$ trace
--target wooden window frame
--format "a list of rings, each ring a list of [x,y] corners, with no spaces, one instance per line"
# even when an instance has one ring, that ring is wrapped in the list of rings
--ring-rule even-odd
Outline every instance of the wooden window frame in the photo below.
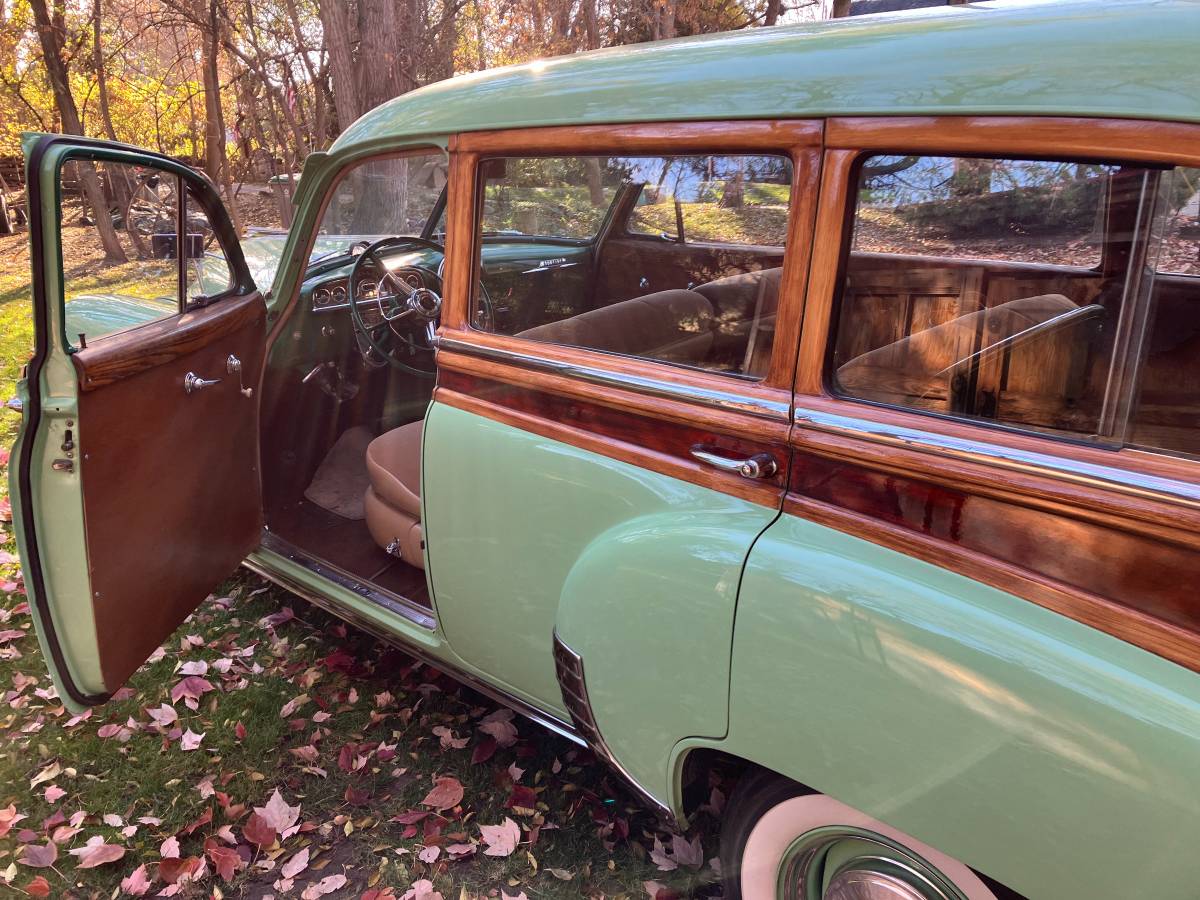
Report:
[[[1200,126],[1139,121],[1000,116],[839,118],[827,119],[820,199],[795,382],[792,478],[784,509],[967,575],[1116,636],[1200,672],[1200,607],[1185,594],[1200,576],[1200,462],[1129,447],[1111,449],[835,396],[829,388],[828,353],[842,288],[844,250],[850,238],[856,199],[854,176],[861,156],[881,153],[1069,159],[1194,166],[1200,163]],[[1101,576],[1079,564],[1065,570],[1035,547],[1018,548],[1019,537],[1033,527],[1046,545],[1070,548],[1092,541]],[[924,504],[925,521],[909,521],[883,507],[890,502],[893,510]],[[935,518],[949,510],[955,524],[941,529]],[[971,527],[990,540],[983,545],[969,541]],[[1170,566],[1166,578],[1147,555]],[[825,483],[813,474],[828,465]]]

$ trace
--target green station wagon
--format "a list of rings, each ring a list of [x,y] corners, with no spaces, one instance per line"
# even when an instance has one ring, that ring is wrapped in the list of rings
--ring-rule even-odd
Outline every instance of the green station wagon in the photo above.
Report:
[[[27,137],[36,348],[21,390],[25,417],[12,468],[14,514],[31,603],[59,692],[72,709],[104,702],[220,581],[241,563],[476,687],[605,759],[648,805],[681,823],[708,767],[741,772],[724,814],[721,857],[726,897],[855,900],[1194,899],[1200,894],[1200,228],[1200,2],[994,4],[677,40],[485,72],[430,86],[379,106],[305,164],[291,233],[238,238],[212,184],[172,159],[126,146],[52,134]],[[126,190],[152,188],[159,210],[132,260],[95,263],[97,231],[64,212],[73,196]]]

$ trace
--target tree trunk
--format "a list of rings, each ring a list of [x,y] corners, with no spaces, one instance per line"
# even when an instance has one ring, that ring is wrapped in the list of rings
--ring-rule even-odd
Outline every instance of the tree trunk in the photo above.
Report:
[[[782,4],[782,0],[768,0],[764,21],[764,25],[769,27],[777,24],[781,12]]]
[[[113,141],[117,139],[111,116],[107,83],[106,68],[102,50],[101,28],[102,8],[102,0],[94,0],[93,7],[93,63],[97,80],[98,96],[102,122],[108,139]]]
[[[396,0],[359,0],[358,5],[360,43],[357,68],[361,111],[365,112],[411,89],[401,69],[401,50],[410,44],[404,40]]]
[[[851,0],[833,0],[830,18],[836,18],[849,17],[851,8]]]
[[[56,6],[53,21],[45,0],[30,0],[45,65],[51,84],[64,133],[82,136],[83,131],[75,101],[70,91],[67,67],[62,54],[65,35],[65,25],[62,7]],[[84,193],[95,214],[95,225],[108,263],[124,263],[127,259],[108,214],[108,203],[94,170],[86,163],[78,167]]]
[[[348,0],[319,0],[318,7],[329,57],[329,64],[338,131],[344,130],[364,112],[356,79],[352,47],[356,37],[351,33],[352,25]]]

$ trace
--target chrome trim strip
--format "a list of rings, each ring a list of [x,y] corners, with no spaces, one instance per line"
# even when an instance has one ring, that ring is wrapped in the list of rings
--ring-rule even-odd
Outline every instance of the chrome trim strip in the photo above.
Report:
[[[393,614],[397,615],[418,626],[431,631],[436,628],[436,620],[430,610],[403,597],[373,587],[332,565],[321,561],[309,555],[288,541],[264,529],[261,542],[262,547],[287,559],[375,604]]]
[[[875,443],[909,449],[933,455],[989,465],[1000,468],[1053,478],[1090,487],[1098,487],[1140,497],[1168,502],[1194,509],[1200,509],[1200,485],[1052,455],[975,442],[929,432],[798,407],[793,415],[796,426],[836,435],[867,440]]]
[[[556,630],[552,634],[557,673],[560,665],[569,665],[579,684],[578,694],[571,691],[564,683],[560,673],[558,678],[565,705],[570,713],[575,729],[584,739],[588,747],[646,804],[671,823],[675,823],[675,817],[669,807],[658,800],[631,775],[614,756],[596,725],[587,690],[582,657],[561,639]],[[591,722],[580,722],[572,708],[572,698],[584,706],[582,713]]]
[[[579,746],[587,747],[586,743],[569,724],[548,713],[538,709],[520,698],[511,695],[437,658],[346,608],[285,575],[251,560],[244,560],[241,565],[264,578],[297,595],[334,616],[350,623],[380,640],[395,647],[455,680]]]
[[[549,359],[529,354],[478,345],[443,333],[439,345],[439,349],[572,378],[594,384],[622,389],[645,395],[683,401],[721,410],[738,412],[769,420],[786,422],[790,411],[790,404],[757,399],[732,392],[715,390]]]

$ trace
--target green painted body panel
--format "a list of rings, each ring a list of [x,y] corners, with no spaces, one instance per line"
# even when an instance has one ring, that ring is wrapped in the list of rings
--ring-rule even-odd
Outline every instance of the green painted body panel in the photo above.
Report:
[[[582,657],[598,724],[616,757],[642,785],[661,800],[668,795],[668,755],[677,741],[691,735],[722,736],[725,732],[729,649],[739,574],[752,542],[777,513],[769,509],[434,402],[426,418],[422,493],[428,570],[440,625],[452,650],[475,671],[562,716],[564,712],[551,654],[554,629]]]
[[[651,121],[805,117],[837,115],[964,114],[1065,115],[1200,120],[1200,66],[1196,66],[1196,35],[1200,34],[1200,5],[1192,0],[1081,2],[1054,2],[975,5],[704,36],[603,50],[462,76],[396,98],[365,114],[338,138],[330,152],[340,154],[386,144],[396,136],[535,126]]]
[[[1078,900],[1153,896],[1159,900],[1196,900],[1196,847],[1200,842],[1200,679],[1193,673],[1084,625],[930,564],[786,514],[755,543],[742,582],[734,643],[728,739],[715,745],[787,775],[901,829],[1032,897]]]

